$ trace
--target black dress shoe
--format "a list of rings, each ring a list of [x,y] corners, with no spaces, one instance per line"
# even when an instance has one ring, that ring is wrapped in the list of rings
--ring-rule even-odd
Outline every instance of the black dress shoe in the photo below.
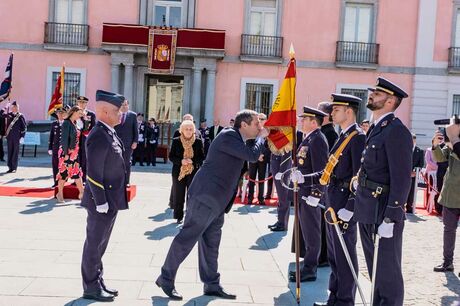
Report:
[[[270,200],[271,198],[271,196],[270,195],[266,195],[265,198],[266,200]]]
[[[270,228],[277,227],[279,224],[279,222],[274,223],[273,225],[269,225],[267,226],[270,230]]]
[[[262,205],[266,205],[264,199],[262,199],[260,200],[259,198],[258,203],[258,204],[264,206]]]
[[[247,204],[250,205],[254,204],[253,203],[253,198],[248,198]]]
[[[118,290],[111,288],[106,287],[105,283],[103,282],[105,281],[101,281],[101,284],[102,290],[114,296],[118,296],[119,294]]]
[[[172,300],[182,300],[183,298],[176,290],[174,287],[169,288],[161,285],[158,281],[158,280],[154,283],[159,287],[160,287],[167,296]]]
[[[300,282],[307,282],[316,281],[317,277],[316,274],[302,274],[300,280]],[[296,282],[296,276],[294,273],[293,275],[289,275],[289,281],[292,282]]]
[[[13,173],[13,170],[12,169],[8,169],[10,170],[6,171],[6,173]]]
[[[84,299],[97,300],[95,301],[106,302],[112,302],[114,299],[114,295],[111,294],[102,290],[101,290],[97,292],[84,292],[83,297]]]
[[[270,228],[271,231],[276,232],[286,231],[288,230],[284,227],[278,224],[277,226],[273,227]]]
[[[451,264],[447,265],[443,263],[443,264],[437,266],[433,268],[433,271],[436,272],[450,272],[454,271],[454,267],[453,264]]]
[[[221,288],[215,291],[206,291],[205,290],[204,295],[208,296],[212,296],[221,298],[226,299],[232,299],[232,300],[236,299],[236,295],[227,293],[223,288]]]

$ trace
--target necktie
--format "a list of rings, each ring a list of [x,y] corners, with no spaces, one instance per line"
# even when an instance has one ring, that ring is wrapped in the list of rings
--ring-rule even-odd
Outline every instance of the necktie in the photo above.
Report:
[[[124,124],[126,117],[126,113],[123,113],[122,115],[121,124]]]

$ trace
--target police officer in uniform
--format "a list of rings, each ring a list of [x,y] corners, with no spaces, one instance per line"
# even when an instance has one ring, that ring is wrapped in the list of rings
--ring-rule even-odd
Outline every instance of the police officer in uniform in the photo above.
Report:
[[[77,99],[77,104],[83,111],[84,116],[81,118],[82,128],[81,139],[80,143],[79,160],[80,166],[82,170],[82,179],[84,183],[86,180],[87,165],[86,160],[86,148],[85,146],[86,140],[90,132],[96,123],[96,116],[94,112],[87,109],[88,98],[80,95]]]
[[[413,145],[411,133],[393,113],[408,95],[398,86],[386,79],[379,77],[375,88],[368,88],[371,92],[366,106],[373,112],[374,121],[367,134],[366,144],[361,161],[361,167],[358,173],[358,177],[355,201],[354,219],[359,223],[359,228],[368,271],[372,278],[372,271],[374,252],[374,233],[380,236],[374,296],[374,305],[403,305],[404,293],[404,284],[401,269],[402,240],[405,216],[404,206],[410,189],[412,165],[412,151]]]
[[[356,221],[352,220],[354,208],[354,196],[349,187],[351,180],[357,173],[359,169],[361,156],[364,149],[366,136],[356,123],[356,116],[359,110],[361,99],[355,96],[342,94],[332,94],[332,116],[334,123],[340,125],[342,131],[337,142],[331,149],[330,154],[338,157],[338,161],[329,178],[329,183],[324,197],[326,208],[332,207],[339,217],[346,225],[342,226],[343,232],[343,237],[356,273],[358,273],[358,266],[356,250],[357,234]],[[329,280],[329,297],[326,303],[315,302],[313,306],[328,305],[355,305],[356,284],[333,224],[327,224],[327,235],[328,259],[331,269]],[[305,184],[309,185],[318,184],[321,177],[325,178],[324,170],[305,178]]]
[[[327,162],[329,149],[326,138],[320,130],[323,120],[327,114],[314,108],[304,107],[303,112],[300,116],[300,124],[304,137],[297,151],[298,168],[303,175],[309,174],[323,170]],[[305,255],[300,277],[300,282],[311,281],[315,281],[319,258],[321,245],[321,211],[319,207],[312,207],[308,205],[303,201],[299,201],[299,217],[301,233],[305,243]],[[307,197],[307,203],[318,203],[325,187],[318,185],[313,186],[302,184],[298,194],[300,200],[303,197]],[[296,277],[295,272],[290,272],[289,281],[296,281]]]
[[[7,166],[8,164],[8,169],[7,173],[15,173],[17,169],[18,163],[18,159],[20,144],[23,143],[27,125],[23,114],[19,112],[19,105],[15,100],[11,105],[11,112],[5,113],[2,109],[0,112],[0,117],[6,120],[6,130],[5,134],[7,141],[8,157]]]
[[[48,154],[51,155],[52,160],[53,178],[53,187],[57,186],[57,182],[56,177],[59,170],[58,166],[59,162],[59,157],[58,153],[61,139],[62,125],[65,118],[64,118],[66,111],[62,108],[58,108],[55,112],[58,119],[52,122],[48,144]]]
[[[234,197],[243,164],[245,160],[253,162],[257,160],[263,148],[263,139],[249,143],[245,143],[245,139],[253,139],[258,136],[265,136],[269,133],[261,128],[258,113],[250,110],[243,110],[238,113],[235,120],[235,127],[223,130],[220,134],[212,143],[209,149],[208,155],[202,166],[195,175],[188,192],[187,209],[183,227],[173,240],[164,264],[161,270],[161,274],[156,281],[157,286],[161,287],[165,294],[173,300],[182,300],[182,296],[175,290],[175,283],[177,271],[180,265],[190,253],[198,241],[198,245],[200,278],[204,284],[204,294],[225,299],[236,299],[235,295],[227,293],[220,285],[220,275],[218,271],[218,254],[224,220],[224,213],[230,210],[231,204],[230,200]]]
[[[83,298],[101,301],[112,301],[118,294],[117,290],[108,288],[104,282],[102,258],[106,250],[118,211],[128,209],[127,193],[126,188],[127,176],[125,164],[122,153],[124,148],[122,142],[114,130],[114,126],[120,122],[120,108],[125,98],[121,95],[99,90],[96,93],[96,114],[98,121],[88,136],[86,144],[87,148],[87,163],[88,167],[87,182],[81,204],[87,211],[86,239],[84,244],[81,268],[84,289]]]

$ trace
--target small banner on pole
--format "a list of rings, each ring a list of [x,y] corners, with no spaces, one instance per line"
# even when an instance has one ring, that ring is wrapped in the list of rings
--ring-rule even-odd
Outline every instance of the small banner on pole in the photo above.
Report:
[[[174,70],[177,39],[177,29],[151,28],[149,30],[148,60],[148,69],[149,73],[162,74],[173,74]]]

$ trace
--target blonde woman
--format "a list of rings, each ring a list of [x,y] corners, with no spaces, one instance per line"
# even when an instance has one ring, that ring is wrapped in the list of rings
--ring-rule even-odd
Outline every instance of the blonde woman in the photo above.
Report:
[[[173,183],[172,190],[173,196],[174,218],[177,219],[177,223],[182,223],[184,212],[184,205],[186,192],[192,181],[195,174],[201,165],[204,159],[204,153],[202,140],[196,137],[195,125],[191,120],[186,120],[181,123],[179,130],[181,135],[173,139],[169,156],[170,161],[173,163],[172,174]]]

